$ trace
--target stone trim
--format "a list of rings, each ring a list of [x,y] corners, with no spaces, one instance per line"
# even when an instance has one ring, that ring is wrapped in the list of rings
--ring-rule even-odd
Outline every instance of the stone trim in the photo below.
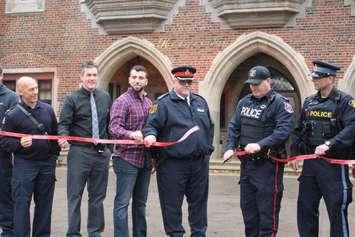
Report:
[[[118,68],[131,59],[137,56],[143,57],[152,63],[161,74],[165,81],[169,90],[173,87],[173,77],[170,72],[172,65],[168,57],[161,53],[152,43],[145,39],[141,39],[134,37],[130,36],[115,42],[93,61],[98,65],[100,73],[100,78],[98,83],[98,87],[105,90],[107,89],[112,77]]]
[[[23,14],[32,13],[43,12],[45,9],[45,0],[6,0],[5,9],[5,13],[8,14]]]
[[[344,0],[344,6],[350,6],[351,8],[351,16],[355,16],[355,0]]]
[[[233,0],[208,0],[217,11],[219,17],[225,20],[230,27],[234,29],[245,28],[249,28],[256,27],[254,28],[267,27],[283,27],[297,15],[301,11],[302,13],[301,7],[305,0],[294,0],[280,1],[270,0],[268,1],[246,0],[237,1]]]
[[[259,31],[242,35],[233,43],[217,55],[213,61],[211,66],[205,77],[204,81],[200,82],[199,87],[199,91],[209,103],[212,118],[215,123],[215,133],[214,144],[216,148],[214,155],[220,154],[220,149],[219,142],[220,136],[219,132],[220,120],[219,116],[220,110],[220,101],[223,90],[226,83],[233,71],[245,60],[255,54],[262,52],[274,58],[282,63],[288,69],[295,80],[302,102],[306,96],[307,96],[314,92],[312,83],[309,77],[310,73],[304,58],[301,54],[298,53],[279,37],[275,35],[272,35]]]
[[[158,28],[162,23],[168,19],[168,16],[177,2],[177,0],[148,0],[144,1],[138,0],[106,1],[101,0],[85,0],[84,2],[95,17],[97,23],[103,27],[106,33],[110,34],[129,33],[135,33],[152,32]]]
[[[340,89],[348,93],[354,97],[355,99],[355,56],[353,56],[353,58],[352,62],[346,71],[343,78],[339,80],[339,89]]]

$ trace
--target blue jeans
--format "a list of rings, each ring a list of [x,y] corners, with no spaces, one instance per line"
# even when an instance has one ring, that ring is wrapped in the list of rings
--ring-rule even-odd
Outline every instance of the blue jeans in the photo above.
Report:
[[[32,235],[34,237],[49,237],[51,229],[51,221],[52,207],[55,184],[55,178],[56,158],[52,157],[47,160],[43,160],[37,161],[20,159],[15,157],[14,164],[12,182],[12,193],[14,204],[14,236],[19,237],[29,237],[31,228],[30,223],[30,205],[33,194],[33,199],[35,203],[33,222]]]
[[[145,214],[151,170],[147,168],[138,168],[123,160],[117,157],[113,159],[113,168],[117,178],[116,185],[116,194],[114,204],[114,209],[113,213],[114,219],[114,237],[129,237],[128,224],[128,208],[129,202],[132,196],[132,209],[133,237],[143,237],[147,236],[146,213]]]

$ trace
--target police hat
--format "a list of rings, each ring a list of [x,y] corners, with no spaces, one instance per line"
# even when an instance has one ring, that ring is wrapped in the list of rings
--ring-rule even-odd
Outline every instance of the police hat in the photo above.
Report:
[[[326,61],[319,60],[315,60],[312,62],[314,66],[313,68],[312,75],[311,73],[312,78],[321,78],[331,76],[336,76],[336,71],[341,69],[340,68],[334,64],[330,63]]]
[[[182,66],[172,69],[171,73],[179,80],[193,80],[194,74],[196,73],[196,69],[194,67],[186,65],[187,66]]]
[[[244,82],[248,84],[252,84],[254,85],[259,84],[264,80],[271,78],[271,74],[269,70],[266,67],[262,66],[256,66],[252,68],[251,68],[248,73],[248,77],[247,81]]]

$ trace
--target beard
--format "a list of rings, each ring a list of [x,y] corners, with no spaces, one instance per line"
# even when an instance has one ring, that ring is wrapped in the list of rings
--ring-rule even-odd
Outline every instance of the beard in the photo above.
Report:
[[[132,87],[134,90],[135,91],[139,93],[139,92],[143,91],[144,87],[145,86],[138,86],[140,87],[136,86],[132,86]]]

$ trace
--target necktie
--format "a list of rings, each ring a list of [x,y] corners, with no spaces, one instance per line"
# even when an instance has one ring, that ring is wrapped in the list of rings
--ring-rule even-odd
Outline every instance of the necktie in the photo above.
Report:
[[[95,100],[94,99],[94,95],[92,91],[90,94],[90,97],[91,110],[92,120],[92,138],[94,138],[98,139],[99,137],[99,133],[98,116],[96,106]],[[93,143],[96,145],[97,145],[97,143]]]
[[[185,97],[185,101],[188,105],[189,107],[190,105],[188,97]]]

